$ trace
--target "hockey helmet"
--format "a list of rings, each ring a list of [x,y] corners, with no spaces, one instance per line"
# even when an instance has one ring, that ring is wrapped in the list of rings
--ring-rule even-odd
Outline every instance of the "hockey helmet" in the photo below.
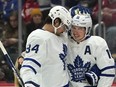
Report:
[[[85,27],[86,31],[86,35],[89,35],[92,27],[92,20],[90,15],[84,14],[86,15],[78,14],[74,16],[72,21],[72,25],[73,25],[81,27]]]
[[[52,21],[52,24],[56,18],[60,18],[63,24],[64,24],[69,27],[71,24],[72,19],[70,13],[67,9],[62,6],[57,6],[53,7],[50,11],[48,15],[51,17]]]

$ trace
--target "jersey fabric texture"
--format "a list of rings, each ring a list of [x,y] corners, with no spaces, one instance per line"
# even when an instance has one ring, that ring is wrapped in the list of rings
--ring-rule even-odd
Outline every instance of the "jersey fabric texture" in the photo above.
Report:
[[[100,78],[96,87],[109,87],[111,86],[114,79],[115,73],[114,65],[114,60],[111,56],[110,52],[105,40],[98,36],[92,36],[87,39],[83,41],[78,44],[74,41],[75,40],[70,39],[69,44],[69,48],[70,50],[68,52],[67,64],[68,70],[70,77],[71,82],[70,87],[91,87],[89,83],[87,81],[85,77],[85,73],[90,71],[91,67],[95,65],[96,64],[100,70],[101,74],[99,76]]]
[[[57,36],[54,34],[47,31],[41,30],[42,29],[38,29],[34,31],[33,31],[29,36],[27,40],[26,47],[26,52],[23,64],[22,65],[21,72],[20,70],[21,76],[26,86],[27,87],[30,85],[32,87],[69,87],[67,86],[69,79],[67,71],[65,62],[67,54],[67,42],[64,35],[62,34],[61,36]]]

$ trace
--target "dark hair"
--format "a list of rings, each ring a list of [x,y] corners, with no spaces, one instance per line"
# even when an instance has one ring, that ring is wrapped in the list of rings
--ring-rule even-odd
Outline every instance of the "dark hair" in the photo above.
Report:
[[[44,22],[44,24],[52,24],[52,19],[48,16],[47,16]]]
[[[10,22],[10,17],[13,16],[15,16],[17,19],[18,21],[18,12],[14,10],[10,12],[9,19],[8,19]]]

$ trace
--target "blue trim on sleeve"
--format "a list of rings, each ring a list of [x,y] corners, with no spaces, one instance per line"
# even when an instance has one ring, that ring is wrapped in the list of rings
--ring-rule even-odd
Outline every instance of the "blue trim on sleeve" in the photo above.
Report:
[[[100,70],[102,72],[109,69],[115,68],[115,66],[109,66],[107,67],[106,67]]]
[[[102,74],[99,76],[111,77],[115,77],[115,74]]]
[[[31,58],[24,58],[24,62],[26,60],[31,61],[38,65],[40,68],[41,66],[41,64],[37,61]]]
[[[38,73],[36,71],[32,66],[28,65],[24,65],[21,67],[26,67],[32,69],[35,74]]]
[[[36,87],[40,87],[41,86],[32,81],[28,81],[24,83],[27,84],[32,84]]]

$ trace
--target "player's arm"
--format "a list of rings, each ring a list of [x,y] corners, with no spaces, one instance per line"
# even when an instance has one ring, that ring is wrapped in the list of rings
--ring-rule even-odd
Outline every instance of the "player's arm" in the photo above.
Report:
[[[112,57],[106,42],[105,40],[101,39],[99,42],[99,44],[97,48],[95,53],[96,57],[96,63],[101,72],[99,82],[98,80],[98,84],[97,87],[111,87],[112,84],[115,76],[115,63],[113,58]]]
[[[40,75],[43,59],[44,57],[45,59],[46,53],[46,49],[45,51],[46,47],[46,44],[42,39],[34,37],[33,36],[30,40],[30,37],[27,41],[26,47],[26,51],[23,64],[22,63],[22,67],[20,71],[21,76],[24,82],[26,87],[39,87],[41,84],[41,79],[42,81],[41,77],[41,73]]]

